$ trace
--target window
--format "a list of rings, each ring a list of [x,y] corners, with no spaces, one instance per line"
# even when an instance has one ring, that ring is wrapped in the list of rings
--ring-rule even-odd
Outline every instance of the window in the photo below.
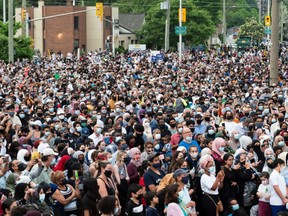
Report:
[[[74,29],[79,29],[79,18],[80,17],[76,16],[74,18]]]
[[[105,20],[105,27],[107,29],[111,28],[111,23],[110,22],[113,22],[111,21],[111,17],[110,16],[106,16],[106,20]],[[110,20],[108,21],[108,20]],[[110,22],[109,21],[110,21]]]

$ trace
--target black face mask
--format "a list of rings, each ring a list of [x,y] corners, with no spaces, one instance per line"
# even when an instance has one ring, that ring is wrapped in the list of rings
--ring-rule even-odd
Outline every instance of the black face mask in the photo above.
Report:
[[[288,136],[284,136],[284,141],[287,142],[288,140]]]
[[[284,117],[279,117],[278,120],[281,124],[284,120]]]
[[[188,128],[190,129],[193,134],[195,130],[195,128]]]
[[[31,155],[26,155],[25,157],[24,155],[24,160],[27,161],[27,162],[31,160]]]
[[[215,116],[218,116],[218,112],[213,112],[214,117]]]
[[[162,124],[158,126],[162,129],[165,127],[165,124],[162,125]]]
[[[104,173],[107,178],[110,178],[112,174],[112,171],[108,170],[107,171],[106,169]]]
[[[23,163],[19,163],[21,164],[18,164],[18,170],[21,172],[25,170],[27,166]]]
[[[42,117],[43,115],[43,113],[37,113],[38,118],[39,117]]]
[[[60,183],[60,185],[65,185],[67,182],[66,178],[65,180],[64,178]]]
[[[273,162],[271,163],[267,163],[267,165],[270,169],[274,169]]]
[[[171,124],[169,125],[173,128],[176,127],[176,124]]]
[[[206,122],[209,122],[210,121],[210,117],[206,117],[204,118]]]
[[[79,163],[83,164],[84,163],[84,159],[80,159],[82,160],[79,160]]]
[[[197,124],[199,125],[203,122],[201,121],[203,120],[199,119],[195,121],[197,122]]]

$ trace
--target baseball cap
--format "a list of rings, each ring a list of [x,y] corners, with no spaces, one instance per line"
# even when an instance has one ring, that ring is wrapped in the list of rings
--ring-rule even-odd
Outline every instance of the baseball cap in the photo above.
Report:
[[[86,136],[88,137],[90,134],[90,132],[88,128],[82,128],[81,135]]]
[[[42,155],[45,156],[54,155],[58,155],[58,153],[54,152],[51,148],[47,148],[43,150]]]
[[[155,159],[154,158],[158,157],[160,155],[159,151],[158,153],[154,153],[154,152],[150,154],[149,155],[147,160],[151,162]]]
[[[183,174],[187,174],[189,172],[187,170],[181,169],[176,169],[178,170],[174,171],[173,176],[173,178],[175,178]]]
[[[42,126],[42,122],[39,120],[35,120],[37,121],[33,122],[33,125],[36,125],[40,127]]]

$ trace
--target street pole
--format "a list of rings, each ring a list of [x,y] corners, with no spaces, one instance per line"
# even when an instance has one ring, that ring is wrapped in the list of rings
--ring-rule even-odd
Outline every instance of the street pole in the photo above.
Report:
[[[9,0],[8,3],[8,13],[9,21],[8,38],[8,46],[9,62],[15,63],[14,62],[14,44],[13,40],[14,36],[13,29],[13,21],[14,23],[13,16],[13,6],[14,0]]]
[[[280,40],[282,44],[283,41],[283,34],[284,20],[283,21],[284,17],[284,8],[283,1],[281,1],[281,5],[280,6],[281,10],[281,14],[280,27],[281,28],[280,33]]]
[[[6,0],[3,0],[3,23],[6,23]]]
[[[278,65],[279,45],[279,0],[273,0],[272,3],[272,35],[271,40],[272,44],[271,47],[270,66],[270,85],[279,83],[278,82]]]
[[[259,0],[259,18],[258,22],[261,23],[261,19],[262,5],[262,0]]]
[[[115,21],[113,16],[112,18],[112,52],[114,58],[115,56]]]
[[[170,43],[169,45],[170,35],[170,0],[167,0],[167,14],[166,21],[165,36],[165,51],[166,53],[169,49]]]
[[[26,18],[23,18],[22,16],[22,36],[26,36]],[[26,13],[26,0],[22,0],[22,10],[25,10],[25,15]]]
[[[225,46],[226,42],[226,0],[223,0],[223,43]]]
[[[267,3],[267,15],[270,16],[270,0],[268,0]],[[270,36],[271,35],[267,34],[267,39],[268,43],[267,48],[269,46],[269,42]]]
[[[179,66],[181,65],[182,59],[182,33],[181,35],[182,30],[179,35]],[[180,0],[179,3],[179,11],[180,9],[179,14],[179,26],[181,30],[182,24],[182,0]]]

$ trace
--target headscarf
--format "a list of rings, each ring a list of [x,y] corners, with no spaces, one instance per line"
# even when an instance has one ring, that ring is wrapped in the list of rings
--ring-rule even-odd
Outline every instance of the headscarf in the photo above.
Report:
[[[83,155],[85,154],[81,151],[80,150],[76,151],[73,155],[73,158],[76,158],[78,161],[78,156],[81,155],[85,156]]]
[[[54,172],[57,171],[63,171],[65,170],[65,166],[66,162],[70,159],[70,156],[66,155],[65,155],[63,156],[62,156],[58,163],[54,168]]]
[[[149,140],[153,140],[152,130],[149,123],[148,127],[147,125],[146,127],[144,123],[147,121],[149,121],[149,119],[145,118],[142,119],[143,123],[144,124],[142,124],[144,128],[144,132],[143,132],[146,136],[148,141]]]
[[[14,199],[17,201],[23,199],[25,195],[25,191],[27,187],[27,184],[25,183],[21,183],[17,184],[15,188],[15,192]]]
[[[8,189],[14,194],[16,182],[17,178],[18,180],[19,175],[15,173],[9,173],[11,174],[7,177],[6,182],[6,188]]]
[[[224,156],[225,152],[220,151],[219,149],[226,141],[222,138],[219,137],[215,139],[212,143],[212,150],[220,156],[222,156],[220,157]]]
[[[204,148],[203,148],[201,152],[201,156],[207,155],[211,155],[212,152],[210,148],[206,147]]]
[[[135,162],[134,156],[135,158],[136,153],[140,153],[141,154],[140,150],[138,149],[140,148],[134,147],[132,149],[131,148],[129,152],[129,156],[131,159],[131,163],[132,163],[137,167],[141,166],[142,164],[141,157],[140,155],[140,159],[136,161]]]
[[[199,167],[199,168],[204,169],[207,165],[209,162],[214,161],[212,156],[210,155],[205,155],[200,158],[198,163]]]
[[[29,150],[23,149],[22,149],[18,151],[17,156],[17,160],[18,160],[25,164],[29,164],[28,163],[24,158],[25,155],[30,153],[27,151]]]
[[[248,145],[252,145],[252,141],[253,142],[251,138],[249,136],[243,135],[239,140],[240,144],[240,148],[245,149],[243,150],[247,151],[247,147]]]

